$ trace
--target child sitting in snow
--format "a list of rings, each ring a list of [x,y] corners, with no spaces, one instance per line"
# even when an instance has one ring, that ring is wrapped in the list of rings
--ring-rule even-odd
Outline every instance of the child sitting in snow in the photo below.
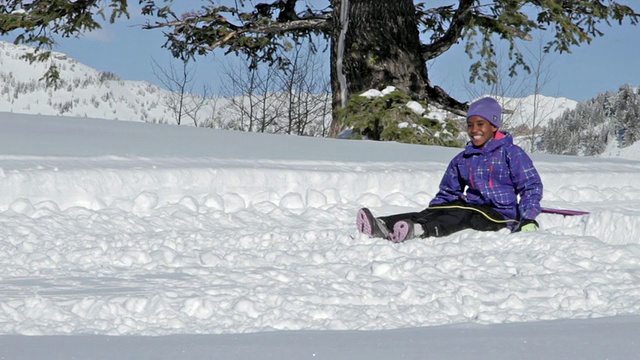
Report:
[[[367,207],[360,209],[357,214],[357,226],[359,231],[372,237],[386,238],[394,242],[399,242],[416,237],[442,237],[467,228],[482,231],[496,231],[506,227],[514,231],[534,231],[538,229],[538,224],[535,220],[541,211],[540,203],[543,192],[543,187],[540,177],[529,156],[518,146],[513,144],[512,135],[500,131],[502,108],[494,98],[483,98],[471,104],[467,113],[467,130],[470,140],[465,149],[452,159],[440,184],[439,191],[424,211],[385,216],[376,218]]]

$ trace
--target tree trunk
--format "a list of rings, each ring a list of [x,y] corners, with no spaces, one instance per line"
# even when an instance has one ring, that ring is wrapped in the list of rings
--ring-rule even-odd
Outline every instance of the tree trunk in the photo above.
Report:
[[[421,48],[415,7],[412,0],[332,0],[333,8],[334,33],[332,35],[331,58],[331,81],[333,97],[333,109],[339,109],[345,106],[349,96],[371,89],[382,89],[388,86],[393,86],[409,94],[416,99],[427,99],[428,80],[426,65],[420,53]],[[329,136],[335,136],[344,128],[334,113]]]

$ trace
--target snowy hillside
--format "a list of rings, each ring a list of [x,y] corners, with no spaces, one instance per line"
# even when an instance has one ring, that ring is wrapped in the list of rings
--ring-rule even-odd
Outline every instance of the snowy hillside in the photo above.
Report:
[[[550,97],[542,95],[531,95],[522,98],[496,97],[505,110],[504,121],[505,125],[514,128],[521,125],[524,125],[530,128],[535,127],[545,127],[549,121],[558,117],[567,110],[572,110],[578,105],[576,101],[561,97]]]
[[[145,82],[129,81],[117,78],[117,74],[103,73],[86,66],[60,53],[55,53],[52,60],[60,69],[64,85],[59,89],[47,89],[39,80],[51,63],[41,63],[29,64],[19,57],[31,48],[0,41],[0,78],[3,84],[3,88],[0,94],[0,111],[29,114],[58,115],[176,124],[175,118],[162,99],[170,95],[167,91]],[[537,126],[545,126],[549,120],[576,106],[576,102],[565,98],[538,97],[530,96],[525,98],[499,98],[503,107],[513,113],[505,116],[505,125],[515,127],[521,124],[530,125],[534,119]],[[219,116],[219,110],[224,106],[225,100],[218,103],[211,102],[199,115],[198,124]],[[433,109],[429,109],[435,112],[431,115],[439,118],[455,116]],[[224,111],[225,117],[229,117],[229,111]]]
[[[169,96],[169,92],[146,82],[126,81],[118,78],[117,74],[101,72],[84,65],[60,53],[54,52],[50,61],[30,64],[19,57],[33,49],[25,46],[19,46],[5,42],[0,42],[0,79],[2,87],[0,91],[0,111],[27,114],[58,115],[174,124],[176,121],[172,111],[167,107],[165,99]],[[52,64],[56,65],[60,72],[61,81],[58,88],[46,87],[43,81],[38,81]],[[213,105],[204,108],[200,116],[201,120],[212,117]]]

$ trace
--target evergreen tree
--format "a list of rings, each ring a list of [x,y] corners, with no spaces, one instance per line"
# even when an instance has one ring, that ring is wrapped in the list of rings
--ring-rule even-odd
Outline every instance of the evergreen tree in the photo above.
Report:
[[[617,98],[616,96],[616,111],[615,116],[616,122],[616,131],[617,139],[623,147],[631,145],[640,139],[640,97],[636,89],[629,85],[625,85],[620,88]]]
[[[352,131],[351,138],[390,141],[414,144],[460,147],[464,144],[458,140],[459,131],[454,120],[439,120],[429,116],[426,103],[419,103],[415,102],[411,108],[407,105],[412,101],[408,94],[395,90],[383,96],[376,97],[352,96],[346,107],[337,112],[341,119]],[[417,111],[418,107],[423,111]]]
[[[578,104],[575,109],[566,111],[562,116],[549,122],[542,135],[542,147],[544,151],[555,154],[578,155],[599,155],[604,151],[609,141],[616,140],[621,147],[629,146],[640,139],[640,95],[637,89],[625,84],[617,93],[611,92],[597,95],[594,99]]]

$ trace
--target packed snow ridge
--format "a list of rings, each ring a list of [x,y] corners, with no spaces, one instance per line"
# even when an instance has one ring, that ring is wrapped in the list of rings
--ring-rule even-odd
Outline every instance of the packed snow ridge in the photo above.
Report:
[[[590,215],[575,217],[541,214],[541,230],[535,233],[483,232],[465,231],[443,238],[416,239],[399,244],[360,235],[353,224],[357,208],[367,205],[377,214],[421,210],[435,194],[447,163],[461,149],[234,132],[126,122],[4,114],[0,118],[0,259],[0,332],[4,334],[64,334],[149,335],[259,332],[274,330],[389,329],[472,322],[482,324],[639,314],[640,305],[640,162],[634,160],[532,155],[545,185],[544,206],[588,210]]]

